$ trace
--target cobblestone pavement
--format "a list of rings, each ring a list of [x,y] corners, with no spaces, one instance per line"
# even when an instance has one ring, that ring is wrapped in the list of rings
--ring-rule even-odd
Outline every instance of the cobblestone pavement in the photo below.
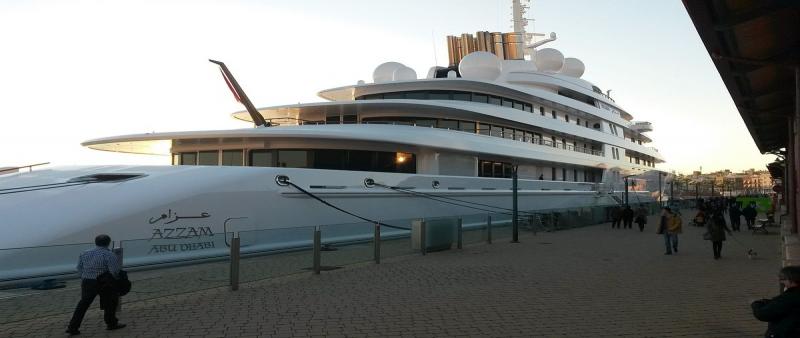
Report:
[[[749,309],[751,299],[772,297],[777,290],[776,274],[779,267],[779,236],[738,233],[724,244],[722,260],[713,261],[710,242],[701,240],[702,229],[686,226],[680,238],[680,253],[670,256],[664,256],[663,237],[656,235],[653,218],[643,233],[628,229],[611,229],[608,224],[551,233],[523,234],[518,244],[508,243],[508,239],[497,239],[493,245],[477,244],[458,250],[385,259],[382,264],[358,263],[316,276],[304,273],[243,284],[239,291],[231,292],[224,287],[125,303],[120,318],[128,327],[119,331],[105,331],[97,305],[88,313],[81,330],[84,336],[206,336],[210,337],[277,336],[391,336],[440,337],[444,336],[639,337],[759,337],[766,325],[753,319]],[[70,314],[64,313],[0,325],[0,336],[62,336]],[[745,253],[748,247],[758,251],[758,259],[749,259]]]

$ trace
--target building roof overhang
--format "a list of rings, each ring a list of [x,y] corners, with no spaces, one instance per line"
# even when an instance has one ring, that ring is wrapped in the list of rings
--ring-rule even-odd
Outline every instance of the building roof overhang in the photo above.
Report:
[[[793,0],[717,0],[703,1],[683,0],[684,5],[732,98],[759,150],[764,154],[787,146],[789,138],[789,119],[797,108],[795,71],[800,65],[800,2]]]

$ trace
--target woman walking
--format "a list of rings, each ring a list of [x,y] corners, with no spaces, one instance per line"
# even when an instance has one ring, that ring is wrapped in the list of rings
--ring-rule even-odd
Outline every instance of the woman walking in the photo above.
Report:
[[[646,225],[648,212],[645,208],[644,205],[640,205],[638,209],[636,211],[636,215],[635,222],[638,226],[640,230],[640,232],[643,232],[644,227],[645,223]]]
[[[717,210],[713,214],[712,218],[710,222],[708,222],[708,230],[706,238],[707,239],[712,241],[712,247],[715,260],[721,258],[721,254],[722,244],[726,239],[725,232],[732,234],[730,229],[727,226],[723,215],[721,211]]]

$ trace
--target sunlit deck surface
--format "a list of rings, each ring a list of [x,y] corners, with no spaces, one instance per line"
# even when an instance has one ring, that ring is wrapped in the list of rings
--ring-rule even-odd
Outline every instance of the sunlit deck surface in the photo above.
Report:
[[[702,240],[703,229],[684,225],[678,255],[665,256],[662,236],[655,234],[656,216],[652,216],[643,233],[635,229],[613,229],[607,224],[556,232],[522,233],[519,244],[511,244],[507,235],[497,233],[494,244],[474,243],[463,248],[425,255],[411,254],[383,260],[379,266],[372,263],[345,264],[349,255],[369,255],[370,246],[322,253],[324,266],[341,264],[342,268],[313,275],[304,269],[312,264],[308,256],[298,253],[242,261],[242,278],[246,281],[237,292],[227,288],[227,268],[224,262],[182,268],[136,273],[133,292],[124,298],[120,318],[129,327],[113,332],[106,331],[97,300],[88,314],[81,329],[84,336],[206,336],[211,337],[284,336],[427,337],[460,336],[678,337],[754,337],[762,335],[766,325],[751,317],[749,302],[754,299],[772,297],[777,291],[776,273],[780,267],[779,236],[773,227],[770,235],[754,235],[746,231],[734,233],[740,244],[729,238],[724,244],[722,260],[713,261],[710,242]],[[62,336],[80,291],[74,282],[64,289],[45,291],[25,290],[33,295],[0,299],[0,336]],[[193,283],[195,289],[206,286],[205,290],[175,294],[168,292]],[[259,279],[276,269],[294,272],[282,277]],[[746,256],[747,247],[759,252],[754,260]],[[51,311],[22,320],[49,305]],[[685,224],[694,212],[684,210]]]

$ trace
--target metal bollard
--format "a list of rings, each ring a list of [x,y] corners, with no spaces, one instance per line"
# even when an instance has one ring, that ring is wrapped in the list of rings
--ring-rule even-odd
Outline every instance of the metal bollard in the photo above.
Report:
[[[318,226],[314,229],[313,242],[313,273],[319,275],[321,270],[321,232]]]
[[[491,215],[487,215],[487,242],[488,244],[492,244],[492,222]]]
[[[230,252],[230,279],[229,279],[231,291],[236,291],[239,287],[240,256],[240,238],[238,237],[238,233],[233,233],[233,238],[231,239]]]
[[[427,244],[426,233],[426,223],[423,219],[420,223],[420,247],[421,253],[422,255],[426,255]]]
[[[462,249],[463,239],[463,219],[459,217],[457,221],[457,247],[458,249]]]
[[[374,226],[374,244],[373,242],[374,248],[374,260],[376,264],[380,264],[381,250],[381,240],[380,225],[381,224],[377,223]]]

